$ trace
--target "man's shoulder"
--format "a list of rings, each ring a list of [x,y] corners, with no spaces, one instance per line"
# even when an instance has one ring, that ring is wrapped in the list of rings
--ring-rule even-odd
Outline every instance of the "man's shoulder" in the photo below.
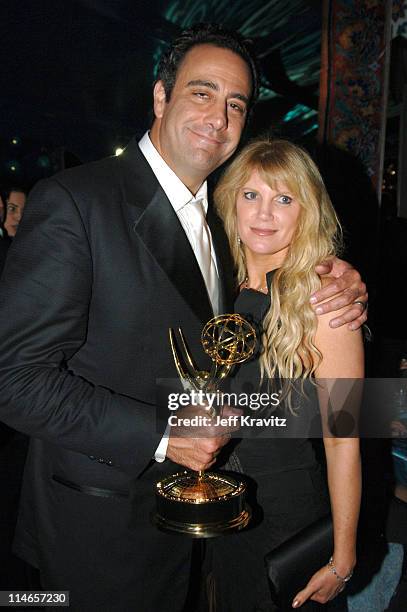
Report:
[[[130,172],[135,174],[146,171],[145,163],[135,138],[129,144],[122,155],[118,156],[111,156],[58,172],[51,178],[70,192],[75,192],[79,190],[89,190],[94,191],[109,189],[116,184],[120,184],[125,176]]]
[[[81,165],[58,173],[49,178],[38,182],[30,196],[30,202],[35,200],[38,206],[45,206],[47,202],[59,203],[62,208],[67,206],[68,201],[74,202],[86,217],[92,212],[106,210],[110,213],[113,207],[122,202],[129,202],[144,207],[151,199],[156,192],[158,183],[156,178],[141,152],[136,141],[132,141],[121,156],[114,156]]]
[[[110,157],[78,166],[58,172],[50,178],[50,183],[56,183],[70,193],[74,194],[91,190],[106,189],[107,184],[112,184],[118,171],[116,167],[117,165],[115,158]]]

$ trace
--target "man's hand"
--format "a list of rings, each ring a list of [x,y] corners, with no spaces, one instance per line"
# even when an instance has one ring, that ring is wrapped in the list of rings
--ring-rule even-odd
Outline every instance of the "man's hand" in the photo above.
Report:
[[[207,470],[216,462],[216,458],[222,448],[230,439],[230,435],[225,434],[224,436],[209,438],[187,438],[170,436],[166,456],[174,462],[195,471],[202,471]]]
[[[195,471],[201,471],[209,469],[216,461],[217,456],[225,445],[229,442],[232,432],[238,430],[239,426],[233,417],[228,425],[218,425],[216,417],[212,418],[203,407],[191,406],[176,411],[176,416],[180,425],[171,429],[166,456],[174,462]],[[225,406],[222,410],[222,418],[240,416],[242,411]],[[195,417],[200,418],[200,424],[192,426],[182,425],[183,419],[191,419]]]
[[[330,320],[330,327],[336,328],[348,323],[349,329],[354,330],[358,329],[367,319],[367,312],[366,308],[368,299],[365,283],[362,280],[359,273],[350,264],[337,258],[333,258],[316,267],[316,271],[320,276],[328,274],[336,279],[313,294],[310,299],[311,303],[316,306],[315,311],[318,315],[339,310],[349,305],[349,308],[337,318]]]

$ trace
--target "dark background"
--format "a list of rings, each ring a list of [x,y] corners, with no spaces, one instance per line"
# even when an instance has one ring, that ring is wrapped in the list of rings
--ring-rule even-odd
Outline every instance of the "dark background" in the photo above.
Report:
[[[76,157],[83,162],[113,154],[116,148],[125,145],[134,134],[141,136],[148,126],[152,99],[152,86],[157,59],[168,41],[182,29],[198,21],[218,21],[254,39],[260,54],[263,72],[261,101],[251,133],[273,126],[277,132],[300,139],[316,132],[320,58],[321,1],[286,0],[283,4],[261,0],[229,1],[169,0],[27,0],[21,3],[3,2],[0,11],[2,56],[0,118],[0,182],[22,182],[29,186],[39,178],[49,175],[61,167],[64,154],[67,165],[73,164]]]

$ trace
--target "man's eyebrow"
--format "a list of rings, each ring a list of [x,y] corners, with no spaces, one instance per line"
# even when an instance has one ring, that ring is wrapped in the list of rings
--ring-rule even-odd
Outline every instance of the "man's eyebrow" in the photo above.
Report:
[[[215,83],[211,81],[208,81],[200,79],[195,79],[197,80],[192,80],[187,83],[187,86],[202,86],[207,87],[216,91],[219,91],[219,86]]]
[[[236,92],[237,93],[232,93],[230,96],[231,98],[235,98],[240,100],[246,104],[247,106],[249,102],[249,98],[243,94]]]
[[[215,91],[219,91],[219,86],[215,82],[198,79],[188,81],[187,85],[188,87],[199,86],[207,87]],[[229,98],[235,98],[240,100],[247,105],[249,101],[248,97],[241,93],[237,92],[232,92],[229,96]]]

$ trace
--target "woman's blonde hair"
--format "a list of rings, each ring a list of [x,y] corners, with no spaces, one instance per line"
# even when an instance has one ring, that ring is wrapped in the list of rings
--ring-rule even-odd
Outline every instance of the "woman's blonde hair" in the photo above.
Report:
[[[271,303],[263,323],[263,350],[260,361],[262,379],[265,375],[271,378],[277,375],[287,379],[306,378],[312,376],[322,356],[314,344],[317,324],[315,314],[310,305],[310,294],[320,287],[320,279],[315,270],[315,266],[330,256],[337,254],[341,241],[341,234],[339,222],[318,169],[308,154],[301,148],[285,140],[257,139],[246,146],[225,171],[215,191],[215,207],[224,224],[236,267],[238,285],[248,277],[244,250],[238,236],[236,208],[237,195],[255,169],[261,178],[271,189],[276,189],[276,182],[282,182],[301,205],[297,226],[286,259],[273,276],[271,288]]]

